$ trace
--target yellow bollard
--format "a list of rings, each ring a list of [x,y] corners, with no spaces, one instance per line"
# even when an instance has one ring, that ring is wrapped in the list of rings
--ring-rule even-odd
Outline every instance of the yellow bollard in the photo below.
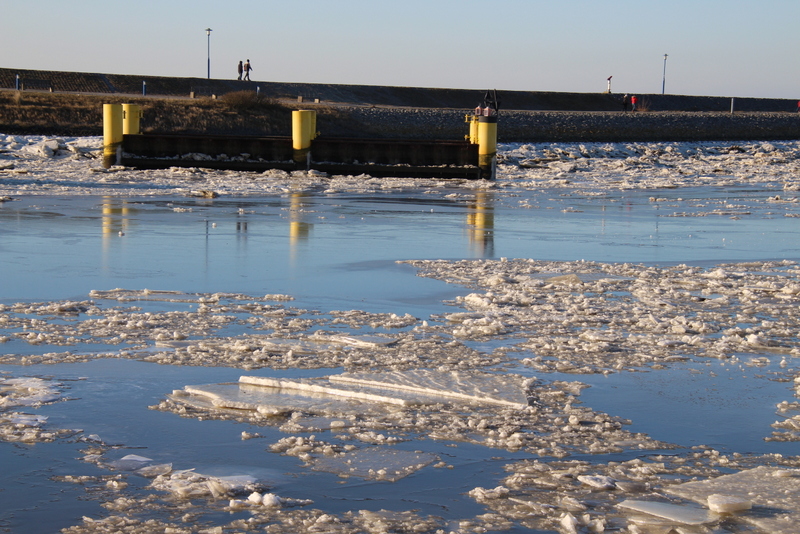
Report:
[[[497,144],[497,115],[487,116],[483,115],[478,118],[478,141],[479,166],[481,170],[482,178],[494,180],[495,175]]]
[[[137,104],[122,104],[123,114],[123,135],[137,135],[141,133],[140,128],[140,121],[142,117],[142,112],[141,107]]]
[[[310,153],[311,141],[314,137],[314,130],[316,123],[315,117],[316,112],[308,110],[292,110],[292,134],[294,154],[294,160],[297,165],[305,164],[307,169],[310,164]]]
[[[472,115],[470,119],[469,132],[469,137],[470,143],[475,144],[479,144],[478,123],[478,116]]]
[[[123,109],[121,104],[103,104],[103,111],[104,142],[103,159],[103,168],[109,168],[115,164],[119,164],[119,152],[121,145],[123,133]]]

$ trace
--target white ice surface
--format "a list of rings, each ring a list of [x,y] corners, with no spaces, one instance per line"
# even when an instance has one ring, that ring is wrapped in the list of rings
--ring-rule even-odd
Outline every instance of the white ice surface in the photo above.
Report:
[[[622,508],[651,515],[660,518],[669,520],[679,524],[694,525],[700,525],[714,522],[718,520],[719,516],[715,513],[706,510],[684,505],[676,505],[670,503],[651,501],[626,500],[617,505]]]
[[[796,534],[800,523],[800,471],[764,466],[759,467],[703,481],[689,482],[683,484],[665,487],[665,491],[674,495],[695,501],[702,504],[707,504],[711,495],[727,495],[752,503],[752,509],[740,512],[739,519],[772,534]]]
[[[370,480],[381,480],[394,482],[408,476],[429,465],[437,459],[435,455],[427,453],[415,452],[383,447],[371,447],[363,449],[357,449],[338,456],[319,456],[309,460],[313,470],[328,472],[343,476],[354,476]]]
[[[499,162],[496,182],[470,181],[460,185],[466,188],[506,187],[510,183],[523,188],[562,187],[630,189],[637,188],[674,188],[703,185],[736,185],[782,181],[784,191],[797,191],[800,187],[800,141],[748,142],[529,143],[500,144],[498,148]],[[385,190],[393,188],[450,185],[452,181],[429,179],[385,178],[375,179],[368,176],[327,176],[317,173],[270,171],[259,173],[176,167],[158,170],[135,170],[122,167],[101,168],[102,137],[7,136],[0,135],[0,196],[67,194],[90,195],[161,195],[168,193],[196,196],[200,193],[240,195],[282,193],[287,187],[308,186],[324,186],[328,192]],[[737,215],[736,207],[727,210],[726,214]],[[778,195],[778,202],[794,201]]]

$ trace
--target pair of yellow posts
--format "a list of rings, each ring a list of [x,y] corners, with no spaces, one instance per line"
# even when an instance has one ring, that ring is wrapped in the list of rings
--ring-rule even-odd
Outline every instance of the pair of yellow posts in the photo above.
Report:
[[[119,163],[121,146],[124,134],[139,134],[142,115],[141,105],[136,104],[104,104],[103,109],[104,142],[103,161],[103,167],[108,168]]]

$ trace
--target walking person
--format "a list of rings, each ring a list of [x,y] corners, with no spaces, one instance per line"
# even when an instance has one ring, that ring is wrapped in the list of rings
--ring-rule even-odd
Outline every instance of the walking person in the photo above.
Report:
[[[241,61],[239,61],[237,68],[238,74],[238,78],[236,79],[242,81],[243,69],[243,62]]]
[[[244,72],[244,80],[249,81],[250,81],[250,71],[253,70],[251,66],[250,61],[251,60],[247,59],[243,66]]]
[[[631,111],[636,111],[637,97],[635,95],[631,97]]]
[[[628,110],[629,98],[630,98],[628,94],[626,94],[623,96],[622,103],[622,107],[623,111],[627,111]]]

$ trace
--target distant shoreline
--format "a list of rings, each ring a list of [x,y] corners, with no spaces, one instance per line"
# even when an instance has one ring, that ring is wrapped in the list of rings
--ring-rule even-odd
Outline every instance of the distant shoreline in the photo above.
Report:
[[[244,91],[246,82],[223,80],[218,83],[240,89],[215,99],[207,96],[185,97],[94,92],[90,94],[40,89],[20,91],[1,88],[8,80],[11,69],[0,69],[0,133],[69,136],[102,135],[102,103],[139,103],[144,110],[143,131],[171,133],[260,136],[291,136],[291,109],[305,108],[318,110],[318,129],[322,136],[413,139],[463,139],[468,129],[464,119],[484,94],[479,91],[305,84],[305,89],[312,88],[335,99],[298,97],[285,94],[271,94],[266,89]],[[796,101],[765,99],[734,99],[734,113],[730,113],[730,98],[726,110],[710,109],[721,105],[720,98],[659,95],[661,102],[693,103],[694,110],[659,110],[650,99],[642,97],[649,111],[623,112],[616,94],[526,93],[526,101],[514,92],[500,95],[503,100],[499,116],[498,137],[499,142],[614,142],[639,141],[787,140],[800,139],[800,115],[796,111]],[[100,76],[112,80],[112,75],[83,75],[79,73],[56,73],[71,75],[72,82],[86,84]],[[533,106],[536,102],[554,107],[576,107],[585,109],[515,109],[514,102]],[[168,78],[176,92],[193,79]],[[738,110],[740,105],[764,109],[758,111]],[[776,111],[769,107],[787,107],[794,105],[792,110]],[[40,82],[53,82],[43,77]]]

